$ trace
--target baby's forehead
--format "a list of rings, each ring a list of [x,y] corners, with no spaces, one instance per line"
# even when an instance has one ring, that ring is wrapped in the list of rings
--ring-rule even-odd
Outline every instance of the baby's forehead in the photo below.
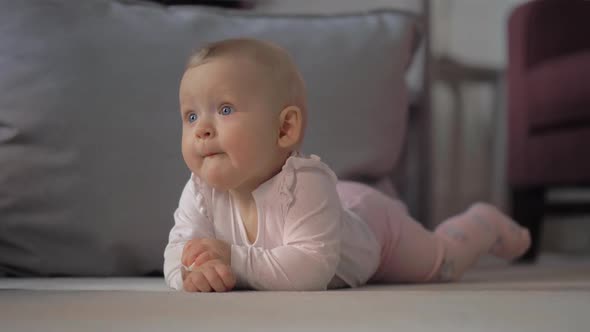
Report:
[[[273,70],[257,61],[247,58],[229,57],[211,59],[195,67],[189,68],[185,72],[184,76],[194,83],[198,83],[202,85],[225,83],[236,83],[257,84],[268,83],[273,74]]]
[[[273,95],[280,90],[285,89],[284,84],[280,84],[273,79],[272,74],[268,69],[256,62],[248,59],[244,59],[220,58],[205,62],[198,66],[187,69],[182,79],[180,87],[179,96],[182,99],[202,98],[207,97],[216,98],[224,96],[229,97],[249,96],[250,98]]]
[[[196,67],[192,68],[195,75],[194,79],[199,80],[201,79],[209,81],[213,79],[218,82],[224,80],[239,80],[244,83],[248,84],[269,85],[275,89],[279,89],[288,84],[288,78],[285,74],[288,70],[272,64],[266,63],[255,58],[239,56],[226,56],[222,57],[210,59]]]
[[[276,76],[280,73],[284,73],[291,70],[290,65],[288,61],[284,61],[274,56],[263,56],[260,54],[245,54],[238,53],[234,54],[229,54],[214,58],[209,61],[218,61],[223,66],[232,67],[232,69],[253,74],[264,77],[269,77]]]

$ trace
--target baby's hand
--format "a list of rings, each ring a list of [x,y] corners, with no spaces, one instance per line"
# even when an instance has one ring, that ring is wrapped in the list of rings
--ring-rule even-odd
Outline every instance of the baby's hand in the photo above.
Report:
[[[185,267],[198,267],[208,261],[216,259],[229,266],[231,266],[231,247],[225,242],[220,240],[208,238],[202,238],[200,239],[195,239],[188,241],[184,247],[181,262]]]
[[[229,291],[234,288],[236,281],[235,277],[230,267],[219,260],[216,259],[210,260],[199,267],[194,268],[185,275],[183,273],[183,287],[186,292],[209,292],[213,291],[218,292],[224,292]]]

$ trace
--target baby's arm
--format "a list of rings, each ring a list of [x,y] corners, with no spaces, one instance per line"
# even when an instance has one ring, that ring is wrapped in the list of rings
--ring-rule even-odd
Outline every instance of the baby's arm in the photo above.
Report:
[[[231,245],[231,266],[240,286],[249,286],[255,289],[266,290],[325,290],[335,273],[340,257],[341,204],[336,190],[334,179],[322,170],[314,168],[302,168],[297,170],[297,184],[293,202],[286,215],[285,226],[283,233],[283,245],[270,249],[248,246]]]
[[[214,238],[213,226],[210,221],[203,213],[205,206],[202,196],[198,197],[194,190],[192,180],[189,180],[185,186],[180,199],[179,205],[174,214],[175,223],[169,235],[169,241],[165,249],[164,256],[164,273],[167,284],[172,288],[179,290],[183,290],[182,264],[181,260],[185,244],[192,239],[197,238]]]

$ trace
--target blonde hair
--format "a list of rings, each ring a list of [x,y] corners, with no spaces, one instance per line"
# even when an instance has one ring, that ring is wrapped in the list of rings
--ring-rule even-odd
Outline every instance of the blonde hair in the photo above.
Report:
[[[307,119],[307,105],[305,87],[303,79],[290,55],[282,48],[277,45],[270,42],[249,38],[235,38],[218,41],[211,43],[193,53],[190,57],[186,66],[186,70],[199,66],[216,58],[228,56],[246,58],[267,71],[266,77],[273,80],[271,86],[275,87],[279,90],[272,94],[279,98],[281,110],[288,106],[296,106],[301,109],[302,117],[302,133],[299,144],[303,140]]]

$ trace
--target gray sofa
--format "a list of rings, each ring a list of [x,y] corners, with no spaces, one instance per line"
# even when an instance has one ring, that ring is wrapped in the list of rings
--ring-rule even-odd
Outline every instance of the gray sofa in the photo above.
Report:
[[[2,320],[13,330],[86,330],[89,320],[94,330],[117,329],[96,322],[142,319],[136,330],[161,330],[168,324],[175,326],[166,306],[177,309],[192,301],[190,295],[168,291],[161,276],[164,250],[182,187],[189,174],[181,159],[177,88],[187,56],[204,43],[228,37],[249,36],[273,41],[288,49],[301,69],[308,88],[310,119],[303,151],[320,155],[342,178],[368,182],[391,195],[410,199],[413,212],[419,210],[415,198],[417,154],[406,151],[408,132],[417,126],[415,120],[421,93],[417,85],[409,90],[406,76],[413,61],[423,33],[420,17],[403,11],[385,10],[343,15],[267,15],[191,6],[167,7],[139,1],[111,1],[26,0],[0,2],[0,288]],[[150,323],[151,314],[133,309],[139,303],[155,302],[162,312],[157,324]],[[26,322],[26,312],[14,313],[15,308],[29,307],[34,301],[43,317]],[[236,306],[231,294],[221,294],[207,305]],[[106,315],[87,315],[83,303],[95,303]],[[240,308],[220,308],[210,313],[239,315]],[[237,319],[223,328],[247,329]],[[304,295],[287,295],[304,305]],[[78,314],[63,321],[69,310]],[[63,310],[63,316],[50,314],[54,310]],[[192,323],[186,320],[178,326],[190,327]],[[246,304],[249,292],[240,292]],[[394,183],[403,184],[395,190]]]
[[[306,81],[309,97],[310,118],[303,151],[320,155],[341,178],[366,181],[393,195],[392,180],[397,171],[407,130],[409,97],[405,76],[420,38],[418,17],[404,12],[388,11],[332,16],[271,16],[193,6],[164,7],[146,2],[99,0],[75,2],[65,0],[4,2],[0,18],[0,174],[0,275],[22,277],[53,276],[128,276],[159,275],[162,269],[162,256],[182,187],[189,175],[180,153],[180,118],[178,112],[177,90],[187,56],[206,42],[234,36],[250,36],[274,41],[291,52]]]

